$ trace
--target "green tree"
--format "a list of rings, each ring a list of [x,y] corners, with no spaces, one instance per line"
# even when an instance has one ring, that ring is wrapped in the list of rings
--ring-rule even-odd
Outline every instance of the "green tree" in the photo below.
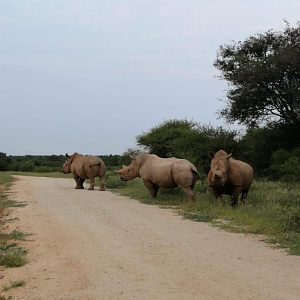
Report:
[[[229,122],[237,121],[248,126],[256,126],[260,124],[270,124],[278,121],[285,124],[300,124],[300,21],[295,27],[291,27],[289,23],[285,21],[286,25],[283,31],[278,31],[270,30],[264,33],[249,37],[243,42],[234,42],[230,45],[224,45],[220,47],[215,61],[214,66],[222,72],[220,78],[228,81],[230,87],[227,93],[227,106],[218,113]]]
[[[148,151],[161,157],[169,157],[173,156],[179,158],[183,158],[187,159],[194,164],[203,176],[207,174],[210,164],[210,160],[207,155],[208,151],[217,151],[222,149],[228,152],[233,152],[236,157],[238,154],[237,131],[226,130],[221,127],[213,128],[212,126],[202,125],[194,121],[180,120],[167,120],[162,123],[152,128],[148,131],[136,137],[137,143],[138,145],[143,147]]]
[[[0,171],[5,171],[9,170],[10,162],[11,164],[10,157],[9,159],[6,155],[6,153],[0,152]]]

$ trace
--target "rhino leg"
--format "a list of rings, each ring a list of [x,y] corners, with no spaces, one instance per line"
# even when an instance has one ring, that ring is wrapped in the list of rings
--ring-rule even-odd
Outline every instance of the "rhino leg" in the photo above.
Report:
[[[247,198],[247,196],[249,189],[246,190],[242,192],[241,201],[244,206],[245,204],[245,202]]]
[[[189,202],[193,202],[195,201],[194,197],[194,193],[191,187],[181,187],[182,189],[186,194],[187,198],[186,200]]]
[[[239,196],[242,191],[241,187],[237,187],[239,188],[235,188],[232,194],[231,199],[231,205],[234,209],[237,205]]]
[[[89,179],[90,181],[90,185],[89,190],[94,190],[95,182],[95,178],[94,177],[90,177]]]
[[[84,188],[83,185],[83,184],[85,180],[86,179],[79,178],[80,185],[83,189]]]
[[[105,191],[105,182],[104,184],[105,180],[105,177],[103,176],[98,177],[100,178],[100,191]]]
[[[75,189],[84,189],[83,184],[83,182],[81,182],[81,178],[74,173],[72,174],[75,181],[76,181],[76,185]]]
[[[144,180],[144,183],[148,190],[149,190],[151,197],[155,198],[157,195],[157,194],[159,187],[154,184],[150,181],[148,181]]]

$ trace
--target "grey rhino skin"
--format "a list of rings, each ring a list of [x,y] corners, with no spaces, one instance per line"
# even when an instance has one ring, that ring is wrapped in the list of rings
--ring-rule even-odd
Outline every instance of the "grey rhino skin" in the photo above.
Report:
[[[129,166],[122,165],[122,169],[115,171],[120,176],[122,180],[130,180],[140,176],[152,197],[156,197],[159,187],[168,188],[172,188],[178,186],[183,189],[186,194],[189,201],[194,201],[194,196],[193,189],[196,182],[199,178],[199,174],[195,166],[187,160],[175,158],[161,158],[156,155],[143,152],[138,155],[131,154],[132,161]]]
[[[216,198],[220,198],[223,205],[225,205],[225,201],[222,196],[224,194],[231,196],[231,206],[234,207],[237,205],[239,195],[242,193],[241,200],[244,205],[250,187],[253,179],[253,168],[248,164],[242,161],[234,159],[223,150],[219,150],[216,154],[209,152],[209,156],[212,160],[210,170],[208,174],[208,182],[212,192]]]
[[[105,191],[105,176],[106,170],[104,162],[100,158],[96,156],[90,156],[92,155],[85,156],[76,152],[71,156],[66,153],[67,159],[63,166],[63,173],[65,174],[72,173],[73,177],[76,182],[76,186],[75,189],[84,189],[83,184],[86,178],[90,180],[90,186],[89,190],[94,190],[95,182],[95,177],[100,177],[100,191]]]

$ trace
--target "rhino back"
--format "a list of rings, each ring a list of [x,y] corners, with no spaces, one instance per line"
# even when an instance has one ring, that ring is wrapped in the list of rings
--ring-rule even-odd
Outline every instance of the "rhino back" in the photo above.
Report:
[[[100,175],[100,171],[101,169],[104,177],[105,171],[105,166],[103,161],[97,156],[93,156],[89,155],[90,156],[85,156],[84,167],[85,173],[86,173],[88,177],[95,177]]]
[[[173,158],[161,158],[155,155],[149,155],[149,157],[144,162],[139,169],[139,174],[142,179],[148,181],[150,181],[157,185],[161,187],[175,187],[176,185],[173,178],[172,171],[172,167],[174,160]]]
[[[148,180],[161,187],[174,187],[178,185],[183,186],[189,186],[193,185],[198,178],[199,174],[195,166],[188,161],[184,159],[170,158],[160,158],[156,156],[152,156],[142,165],[139,171],[141,179]],[[193,175],[196,174],[196,176]]]
[[[248,164],[242,161],[233,159],[234,158],[230,158],[230,164],[229,175],[231,183],[235,185],[242,185],[243,189],[248,189],[250,186],[252,182],[253,178],[253,168]]]

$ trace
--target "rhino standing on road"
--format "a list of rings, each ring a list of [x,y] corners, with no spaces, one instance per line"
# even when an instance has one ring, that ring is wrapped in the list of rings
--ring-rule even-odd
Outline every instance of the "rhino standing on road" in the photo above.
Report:
[[[84,189],[83,184],[86,178],[90,180],[90,186],[89,190],[94,190],[95,182],[95,177],[100,177],[100,191],[105,191],[105,176],[106,170],[104,162],[100,158],[96,156],[90,156],[92,155],[85,156],[76,152],[72,156],[66,155],[68,159],[65,162],[63,166],[63,173],[65,174],[72,173],[73,177],[77,184],[75,189]]]
[[[130,180],[138,177],[142,178],[145,185],[148,189],[152,197],[156,197],[159,187],[168,188],[173,188],[178,186],[183,189],[186,194],[189,201],[194,201],[194,196],[193,189],[196,182],[199,178],[199,174],[195,166],[187,160],[174,158],[161,158],[153,154],[148,154],[143,152],[138,155],[131,154],[132,161],[130,165],[128,166],[123,165],[121,170],[114,171],[119,174],[122,180]]]
[[[231,196],[231,206],[235,207],[237,204],[239,195],[242,193],[241,200],[244,205],[246,198],[253,179],[253,170],[251,166],[243,161],[237,160],[231,157],[231,154],[228,155],[224,150],[220,150],[214,154],[211,152],[208,154],[211,159],[211,166],[210,170],[208,174],[208,182],[212,192],[216,198],[220,198],[223,205],[225,205],[225,201],[222,196],[224,194]]]

